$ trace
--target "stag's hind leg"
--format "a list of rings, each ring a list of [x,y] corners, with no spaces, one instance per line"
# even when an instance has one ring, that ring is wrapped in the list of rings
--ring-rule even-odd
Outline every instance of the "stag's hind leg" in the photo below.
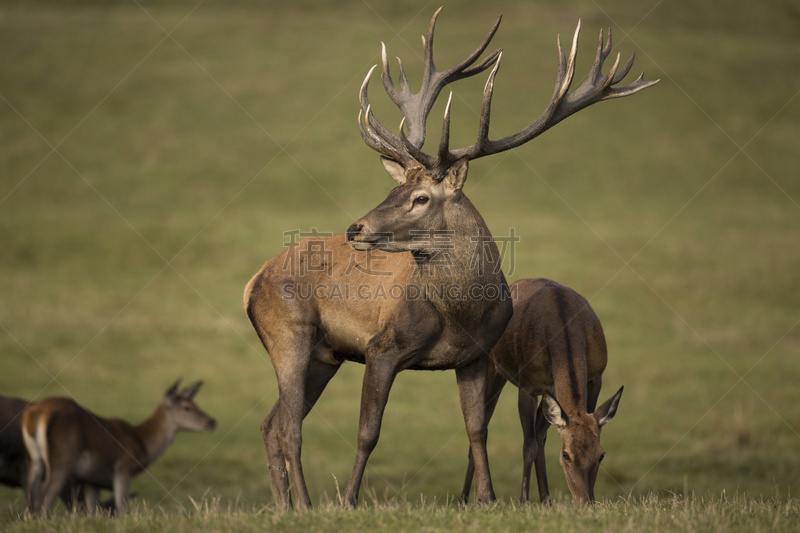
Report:
[[[299,508],[311,508],[311,502],[304,479],[301,461],[302,435],[302,421],[316,402],[329,381],[339,368],[339,364],[329,364],[314,357],[322,349],[312,346],[300,351],[299,347],[310,344],[299,341],[293,344],[292,354],[273,346],[269,354],[275,354],[273,361],[278,377],[279,399],[262,424],[261,430],[267,452],[274,498],[279,508],[286,510],[292,507],[290,482],[295,494],[296,503]]]
[[[314,333],[310,328],[295,328],[291,335],[287,335],[266,344],[276,373],[279,392],[278,400],[262,424],[262,433],[267,451],[274,498],[279,509],[288,510],[292,505],[290,482],[293,486],[298,507],[307,508],[311,505],[303,477],[300,456],[302,441],[302,422],[305,409],[305,384],[311,360],[312,341]]]
[[[261,424],[261,431],[267,454],[268,467],[270,474],[273,498],[277,506],[283,510],[291,509],[291,496],[286,462],[279,441],[277,431],[277,421],[281,407],[280,397]]]

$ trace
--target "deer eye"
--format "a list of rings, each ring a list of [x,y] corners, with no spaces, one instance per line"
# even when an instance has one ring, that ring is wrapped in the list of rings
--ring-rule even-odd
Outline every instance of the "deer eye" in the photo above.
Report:
[[[424,195],[420,195],[413,200],[413,204],[416,205],[424,205],[428,203],[429,199],[428,197]]]
[[[603,460],[605,456],[605,453],[602,453],[599,458],[598,463],[601,463]]]
[[[563,452],[562,453],[562,457],[565,461],[570,462],[570,455],[568,454],[569,453],[565,451]]]

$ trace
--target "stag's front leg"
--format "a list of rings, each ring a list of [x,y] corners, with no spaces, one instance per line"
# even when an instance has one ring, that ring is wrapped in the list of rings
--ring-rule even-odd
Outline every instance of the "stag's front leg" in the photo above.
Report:
[[[496,370],[495,366],[490,359],[488,374],[487,372],[486,398],[484,406],[486,415],[486,424],[487,428],[492,417],[502,391],[506,383],[506,379],[501,376]],[[474,460],[471,445],[468,457],[468,466],[459,504],[463,506],[468,503],[469,496],[475,471]]]
[[[396,374],[396,364],[391,356],[378,356],[381,360],[367,359],[363,381],[359,423],[357,455],[344,497],[344,504],[354,508],[357,504],[361,482],[368,458],[377,444],[379,438],[383,414],[388,400],[388,396]]]
[[[495,501],[495,495],[493,490],[486,447],[488,418],[485,406],[488,356],[478,358],[469,364],[456,369],[456,374],[462,411],[464,418],[476,475],[476,500],[480,503]]]

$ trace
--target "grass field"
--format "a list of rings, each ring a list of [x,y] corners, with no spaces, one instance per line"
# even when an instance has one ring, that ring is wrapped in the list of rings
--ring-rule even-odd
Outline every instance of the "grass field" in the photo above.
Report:
[[[597,104],[520,149],[473,162],[465,189],[497,237],[514,231],[521,239],[504,264],[509,279],[544,276],[571,286],[588,298],[605,326],[610,354],[601,399],[626,386],[618,415],[602,434],[607,456],[595,489],[602,505],[576,513],[569,505],[554,431],[548,448],[551,489],[559,503],[552,509],[518,505],[522,444],[514,391],[506,390],[490,427],[490,458],[498,505],[460,510],[454,505],[466,465],[467,446],[453,372],[407,372],[398,377],[387,408],[380,442],[368,465],[359,511],[349,512],[333,506],[352,468],[363,366],[344,365],[304,424],[303,466],[316,511],[299,515],[274,514],[259,424],[278,396],[272,366],[242,310],[241,293],[249,278],[283,247],[287,230],[340,232],[383,199],[393,184],[357,133],[357,90],[385,40],[390,55],[402,57],[413,87],[421,64],[419,37],[439,3],[362,1],[269,3],[208,1],[1,2],[0,14],[0,393],[32,399],[68,394],[99,414],[142,420],[175,378],[206,380],[197,402],[220,421],[216,433],[180,436],[160,461],[134,481],[133,514],[122,521],[69,517],[59,509],[51,523],[22,519],[23,492],[0,487],[0,530],[20,530],[367,530],[605,529],[612,531],[791,530],[798,519],[800,480],[800,198],[797,149],[800,119],[800,7],[788,0],[763,3],[611,0],[448,2],[437,26],[436,60],[443,69],[477,46],[500,11],[505,15],[494,45],[505,49],[492,114],[493,138],[516,132],[541,113],[550,96],[556,67],[555,36],[568,37],[582,18],[577,76],[589,69],[599,28],[612,27],[616,51],[637,54],[633,72],[662,83],[634,97]],[[471,144],[476,128],[482,78],[453,87],[453,144]],[[370,99],[385,124],[400,118],[374,80]]]

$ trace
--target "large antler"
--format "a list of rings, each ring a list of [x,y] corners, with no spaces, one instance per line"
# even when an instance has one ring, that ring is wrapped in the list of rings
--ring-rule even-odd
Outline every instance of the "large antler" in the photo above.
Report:
[[[613,86],[623,80],[632,67],[635,57],[633,52],[627,63],[618,71],[620,57],[618,53],[614,64],[607,75],[603,76],[602,71],[603,63],[611,52],[612,44],[611,29],[608,30],[608,38],[604,46],[604,37],[601,29],[595,61],[586,79],[574,92],[568,93],[574,75],[578,41],[581,25],[579,20],[574,36],[569,58],[565,58],[559,37],[557,41],[559,65],[553,96],[549,105],[538,119],[516,134],[494,141],[488,140],[488,127],[494,79],[500,62],[491,73],[484,90],[480,121],[478,140],[474,145],[452,151],[449,156],[451,162],[466,157],[473,159],[501,152],[524,144],[576,112],[600,101],[632,95],[661,81],[643,81],[643,72],[633,83],[623,86]]]
[[[372,112],[368,99],[368,86],[371,75],[375,67],[370,70],[361,87],[360,96],[361,109],[358,120],[362,137],[367,144],[378,152],[407,166],[416,162],[430,168],[437,166],[437,160],[420,150],[425,141],[427,117],[443,87],[455,81],[469,77],[484,71],[501,55],[501,50],[497,50],[473,66],[478,57],[484,52],[498,28],[502,18],[501,15],[479,47],[461,62],[444,71],[437,71],[433,58],[433,45],[435,25],[442,6],[432,16],[426,38],[422,38],[424,50],[423,78],[420,90],[416,93],[412,93],[402,63],[398,57],[400,73],[399,78],[400,90],[395,86],[390,74],[385,44],[382,43],[382,60],[383,66],[382,79],[386,92],[402,113],[403,117],[398,135],[391,132],[379,123]],[[442,140],[444,144],[449,137],[449,111],[450,105],[448,101]],[[404,132],[404,125],[408,127],[409,133],[407,137]],[[367,119],[362,122],[362,112]]]
[[[361,86],[359,124],[362,137],[368,145],[383,155],[408,166],[416,162],[430,169],[444,169],[461,158],[473,159],[501,152],[524,144],[574,113],[599,101],[632,95],[661,81],[643,81],[643,73],[631,84],[615,87],[631,70],[635,56],[633,52],[627,63],[618,71],[620,54],[607,75],[602,74],[603,63],[610,54],[612,46],[611,29],[605,42],[601,29],[595,61],[585,81],[573,93],[568,93],[574,76],[578,39],[581,27],[580,20],[575,31],[569,57],[565,56],[559,37],[557,41],[559,65],[553,96],[548,106],[539,118],[518,133],[493,141],[488,136],[494,80],[502,57],[502,50],[497,50],[474,67],[468,68],[489,44],[500,23],[500,17],[482,44],[465,60],[444,72],[438,72],[433,65],[432,53],[433,31],[440,8],[431,19],[427,41],[424,37],[425,69],[422,87],[417,94],[411,94],[402,64],[400,64],[400,92],[396,89],[390,77],[384,45],[382,52],[384,88],[403,114],[398,135],[393,134],[381,125],[373,115],[367,97],[368,83],[374,67],[370,71]],[[433,157],[420,151],[425,138],[425,123],[433,103],[443,87],[453,81],[481,72],[495,63],[483,91],[477,142],[471,146],[449,150],[450,100],[445,110],[442,136],[437,155]],[[406,122],[409,126],[408,138],[404,132]],[[362,111],[366,117],[362,124]]]

